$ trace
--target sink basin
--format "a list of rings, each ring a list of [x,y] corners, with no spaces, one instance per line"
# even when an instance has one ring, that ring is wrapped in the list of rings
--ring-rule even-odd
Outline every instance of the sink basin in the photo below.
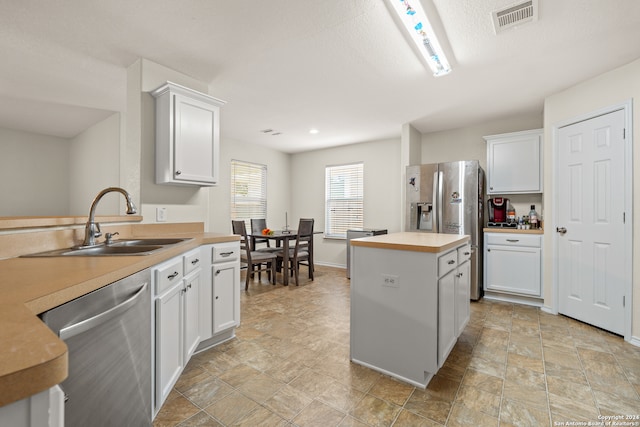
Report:
[[[112,247],[133,246],[152,246],[157,245],[162,246],[171,245],[185,241],[190,239],[178,238],[151,238],[149,239],[123,239],[114,241],[110,246]]]
[[[32,254],[22,255],[22,257],[48,257],[71,256],[119,256],[142,255],[148,255],[172,245],[192,239],[184,238],[159,238],[157,239],[151,238],[149,239],[124,239],[115,241],[108,245],[101,245],[93,247],[76,249],[72,248],[67,248],[43,252]]]
[[[118,255],[146,255],[164,247],[157,245],[117,246],[111,245],[109,246],[102,246],[90,248],[67,250],[60,255],[65,256],[95,256]]]

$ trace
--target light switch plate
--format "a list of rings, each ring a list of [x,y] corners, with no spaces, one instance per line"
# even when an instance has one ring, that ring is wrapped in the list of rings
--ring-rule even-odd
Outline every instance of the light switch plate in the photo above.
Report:
[[[156,210],[156,221],[159,222],[166,222],[167,220],[167,208],[163,207],[157,207]]]

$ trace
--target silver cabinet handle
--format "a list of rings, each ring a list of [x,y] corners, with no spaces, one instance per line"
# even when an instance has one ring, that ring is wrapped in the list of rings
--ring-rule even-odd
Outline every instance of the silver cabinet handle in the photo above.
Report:
[[[167,276],[168,279],[171,280],[172,280],[180,274],[176,271],[174,273]]]
[[[227,257],[233,254],[234,252],[235,251],[232,251],[228,252],[223,252],[219,254],[223,257]]]
[[[197,265],[195,264],[199,263],[199,259],[196,258],[195,260],[191,261],[192,266],[193,265]]]
[[[177,170],[176,173],[176,175],[181,175],[182,171],[181,173],[181,170]]]
[[[557,226],[556,231],[562,235],[566,234],[567,230],[565,227],[558,227]]]
[[[455,263],[455,260],[452,260],[448,261],[448,264],[451,265]]]
[[[467,256],[471,254],[470,252],[464,252],[464,255]]]
[[[60,330],[59,337],[63,340],[70,338],[95,327],[112,319],[131,308],[145,291],[149,283],[144,283],[142,287],[130,298],[110,309],[80,322],[66,327]]]
[[[519,242],[519,239],[507,239],[506,238],[507,242],[511,242],[516,243],[514,242]]]

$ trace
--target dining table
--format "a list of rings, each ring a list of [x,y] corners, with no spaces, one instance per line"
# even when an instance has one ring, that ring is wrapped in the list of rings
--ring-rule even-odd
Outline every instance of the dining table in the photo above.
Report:
[[[290,253],[289,248],[290,246],[289,241],[297,239],[298,234],[298,230],[272,230],[272,234],[263,234],[260,232],[253,233],[249,235],[251,240],[251,250],[255,251],[255,239],[267,239],[274,240],[277,247],[282,247],[283,257],[283,286],[288,286],[289,276],[286,266],[288,266]]]

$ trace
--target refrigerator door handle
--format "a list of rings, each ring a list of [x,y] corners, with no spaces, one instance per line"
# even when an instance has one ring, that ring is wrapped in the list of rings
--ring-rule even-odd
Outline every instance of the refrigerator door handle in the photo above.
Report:
[[[439,171],[437,174],[437,179],[434,179],[434,187],[437,182],[437,193],[434,192],[435,198],[433,199],[437,199],[437,227],[436,232],[440,233],[444,230],[443,217],[443,206],[444,198],[442,193],[443,191],[443,171]]]
[[[439,210],[440,206],[439,195],[438,191],[439,173],[440,172],[436,171],[433,177],[433,197],[432,195],[433,203],[433,227],[432,229],[434,233],[439,233],[440,212]]]

